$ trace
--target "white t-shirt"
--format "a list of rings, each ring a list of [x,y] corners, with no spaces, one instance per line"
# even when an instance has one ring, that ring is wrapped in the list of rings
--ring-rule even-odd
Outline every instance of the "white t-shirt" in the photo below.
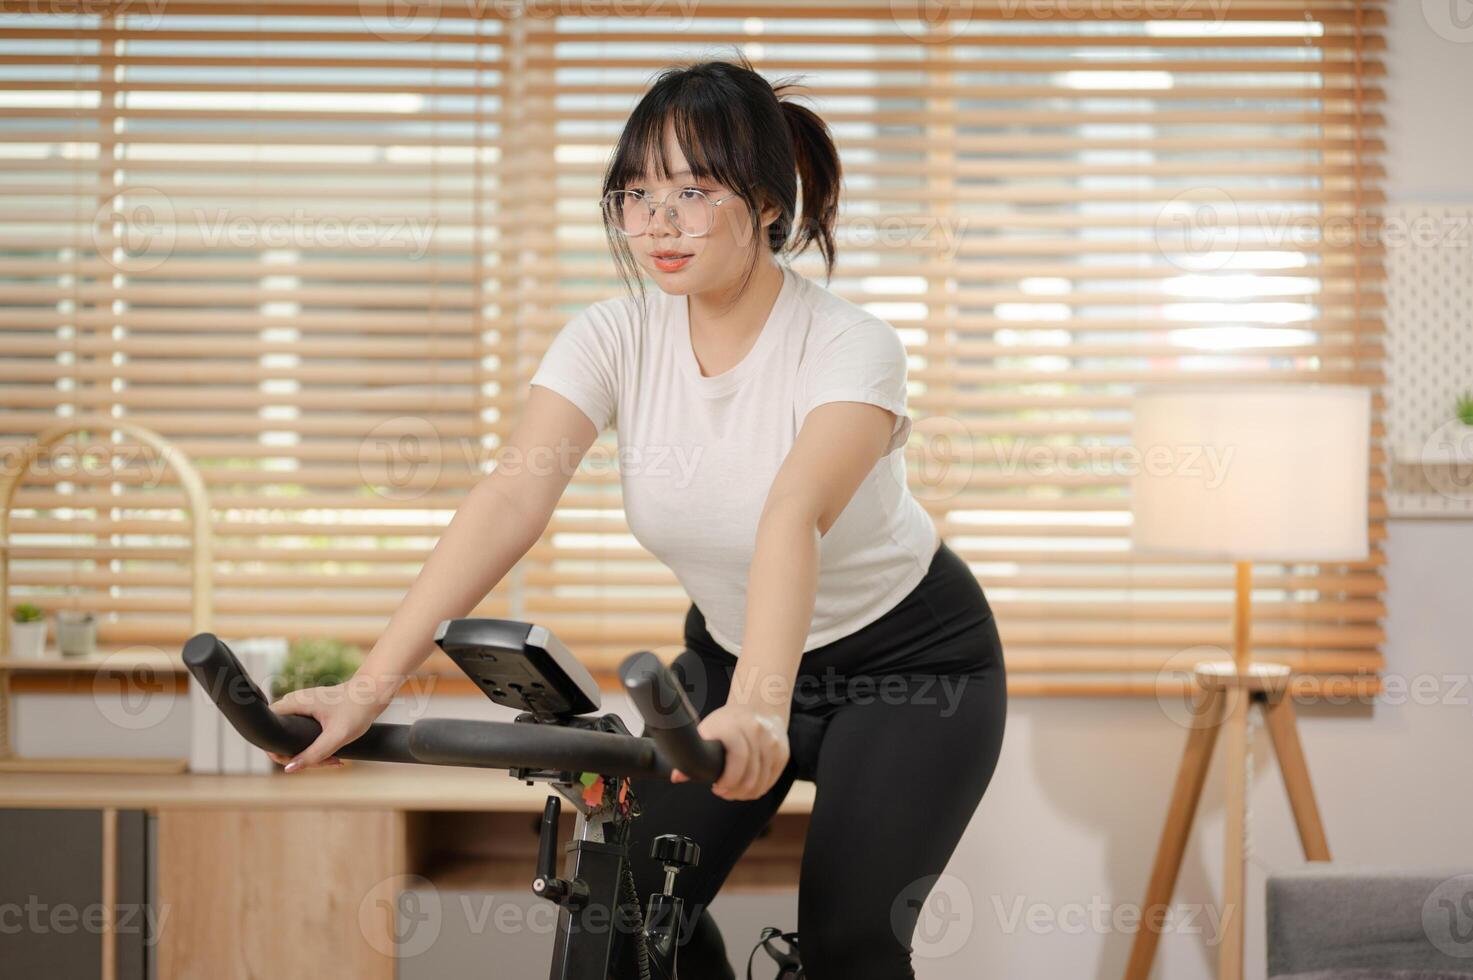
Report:
[[[803,651],[843,638],[889,611],[922,580],[939,542],[937,526],[907,488],[903,451],[912,423],[906,408],[906,350],[893,326],[784,265],[784,281],[768,319],[748,353],[736,366],[716,376],[702,376],[690,343],[687,298],[649,289],[649,322],[641,324],[638,301],[626,295],[597,302],[573,317],[555,336],[530,383],[557,391],[582,410],[599,430],[616,425],[625,516],[635,539],[672,570],[704,617],[711,637],[733,654],[741,652],[749,570],[766,495],[809,410],[828,401],[857,401],[881,406],[897,415],[888,449],[820,541],[820,561],[815,608]]]

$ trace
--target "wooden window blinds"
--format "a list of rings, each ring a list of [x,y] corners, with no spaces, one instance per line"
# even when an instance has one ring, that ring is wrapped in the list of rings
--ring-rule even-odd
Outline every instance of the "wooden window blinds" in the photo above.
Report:
[[[1380,384],[1382,262],[1371,213],[1380,204],[1382,5],[1348,0],[970,2],[956,7],[880,2],[571,4],[99,3],[15,7],[0,25],[0,291],[0,444],[6,455],[58,417],[125,418],[171,439],[202,470],[213,504],[217,633],[336,636],[368,645],[377,636],[465,492],[489,466],[550,337],[581,307],[619,292],[595,207],[603,164],[631,107],[662,66],[741,50],[770,80],[798,73],[842,149],[845,183],[834,290],[893,322],[909,349],[916,432],[906,452],[913,488],[986,588],[998,615],[1015,692],[1147,691],[1160,669],[1230,640],[1232,569],[1220,563],[1146,561],[1129,553],[1128,479],[1114,461],[1127,441],[1132,388],[1155,380],[1217,385],[1272,379]],[[147,455],[99,428],[122,463],[82,455],[37,468],[18,492],[11,543],[12,599],[99,612],[102,644],[177,647],[190,632],[185,497]],[[635,649],[675,650],[687,600],[672,575],[631,539],[621,511],[613,432],[604,433],[539,542],[474,612],[545,623],[598,671]],[[1381,665],[1384,516],[1379,423],[1374,431],[1370,561],[1340,565],[1259,565],[1254,606],[1256,653],[1322,676],[1373,678]],[[794,266],[822,282],[812,251]]]

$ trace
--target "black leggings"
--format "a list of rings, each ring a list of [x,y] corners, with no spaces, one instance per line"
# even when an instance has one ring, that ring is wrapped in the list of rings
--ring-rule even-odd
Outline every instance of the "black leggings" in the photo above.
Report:
[[[723,940],[707,908],[740,856],[773,816],[795,778],[811,779],[817,786],[801,862],[797,924],[805,973],[810,980],[912,979],[911,944],[920,909],[966,828],[993,774],[1003,739],[1007,701],[1004,664],[996,627],[983,592],[965,562],[943,541],[918,587],[878,619],[847,636],[803,653],[796,678],[792,711],[817,714],[827,720],[813,772],[799,772],[793,758],[768,793],[756,800],[723,800],[705,783],[636,778],[631,784],[643,812],[632,824],[628,850],[641,902],[663,887],[664,869],[648,856],[651,839],[672,832],[692,837],[700,847],[699,865],[679,872],[674,892],[685,900],[686,922],[678,959],[681,977],[722,980],[733,977]],[[672,663],[701,717],[725,703],[736,659],[709,636],[701,612],[692,604],[684,626],[685,649]]]

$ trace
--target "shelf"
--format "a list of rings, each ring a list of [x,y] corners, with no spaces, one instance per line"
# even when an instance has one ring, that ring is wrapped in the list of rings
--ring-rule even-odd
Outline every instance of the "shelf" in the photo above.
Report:
[[[0,773],[59,773],[71,775],[91,774],[148,775],[182,774],[188,770],[188,760],[183,758],[160,757],[44,757],[0,759]],[[8,783],[0,783],[0,806],[4,801],[4,790]]]
[[[1446,466],[1473,465],[1473,428],[1470,428],[1467,435],[1460,438],[1457,445],[1441,445],[1430,451],[1425,445],[1399,444],[1393,447],[1392,458],[1395,463],[1403,465],[1420,466]]]
[[[504,892],[526,891],[535,875],[541,812],[534,813],[425,811],[413,813],[406,829],[411,873],[422,876],[440,890]],[[808,823],[807,813],[780,810],[734,865],[722,892],[763,893],[790,892],[796,888]],[[572,809],[565,807],[560,816],[558,838],[563,845],[571,839],[574,823]]]
[[[0,657],[0,669],[21,672],[94,674],[99,673],[131,673],[143,670],[165,673],[183,674],[187,671],[180,657],[159,652],[130,650],[104,651],[85,657],[63,657],[55,649],[47,651],[46,656],[36,658]]]

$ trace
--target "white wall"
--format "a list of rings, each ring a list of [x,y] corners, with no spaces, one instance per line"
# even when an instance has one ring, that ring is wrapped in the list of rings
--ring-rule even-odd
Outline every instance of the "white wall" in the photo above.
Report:
[[[1386,5],[1389,19],[1386,92],[1388,195],[1395,204],[1444,199],[1473,200],[1473,104],[1466,97],[1473,88],[1473,10],[1466,0],[1402,0]],[[1459,20],[1448,17],[1453,12],[1470,26],[1458,27]]]
[[[1121,977],[1132,936],[1108,926],[1112,914],[1140,903],[1182,745],[1183,733],[1152,700],[1018,699],[1011,704],[1005,750],[994,781],[948,869],[957,882],[944,888],[954,914],[972,905],[934,944],[917,941],[918,954],[966,936],[958,953],[916,962],[921,980]],[[1436,678],[1442,703],[1384,698],[1372,708],[1304,708],[1301,732],[1334,855],[1338,861],[1384,865],[1472,866],[1473,747],[1473,588],[1473,522],[1401,522],[1390,527],[1386,633],[1388,679]],[[1405,0],[1389,6],[1388,194],[1394,202],[1473,198],[1473,30],[1461,44],[1442,36],[1422,17],[1422,3]],[[1200,932],[1164,936],[1155,976],[1181,980],[1206,980],[1214,974],[1215,952],[1204,941],[1220,877],[1222,822],[1219,760],[1208,783],[1176,896],[1176,905],[1195,914]],[[1260,728],[1253,746],[1248,977],[1265,976],[1261,893],[1265,874],[1300,862],[1291,818],[1266,735]],[[106,752],[106,725],[88,699],[25,697],[16,705],[22,753],[88,753]],[[129,753],[185,754],[189,723],[182,708],[127,748]],[[732,921],[728,945],[744,958],[759,922],[782,924],[783,902]],[[480,712],[468,703],[436,705],[437,715]],[[1104,906],[1105,929],[1093,928],[1091,909]]]

